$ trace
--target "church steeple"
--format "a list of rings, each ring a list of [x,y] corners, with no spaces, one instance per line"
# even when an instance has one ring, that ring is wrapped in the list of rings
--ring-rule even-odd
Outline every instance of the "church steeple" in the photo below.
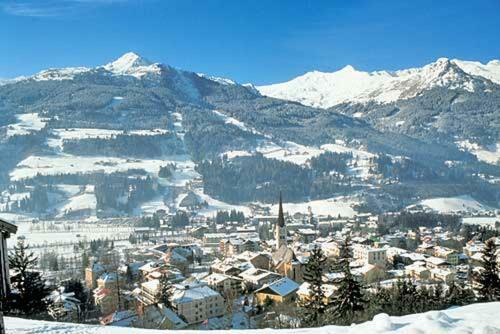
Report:
[[[282,198],[281,192],[280,191],[279,206],[278,218],[277,220],[274,233],[275,233],[276,249],[280,249],[282,246],[286,246],[287,242],[287,232],[286,228],[284,215],[283,211]]]
[[[279,202],[279,208],[277,224],[278,226],[283,227],[285,226],[285,221],[283,212],[282,201],[282,195],[280,191]]]

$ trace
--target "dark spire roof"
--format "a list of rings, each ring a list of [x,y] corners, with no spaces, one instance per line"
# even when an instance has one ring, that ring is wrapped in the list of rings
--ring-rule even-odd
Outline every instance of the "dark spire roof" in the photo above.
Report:
[[[283,212],[282,201],[282,195],[280,191],[279,202],[279,210],[277,224],[278,226],[283,227],[285,226],[285,221]]]

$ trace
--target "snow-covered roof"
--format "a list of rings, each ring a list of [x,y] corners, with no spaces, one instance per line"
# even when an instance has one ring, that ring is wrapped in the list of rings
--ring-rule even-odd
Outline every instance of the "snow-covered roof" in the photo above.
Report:
[[[286,296],[298,290],[299,288],[299,284],[292,280],[287,277],[284,277],[271,283],[263,286],[262,288],[256,291],[257,292],[261,292],[269,289],[270,290],[272,291],[276,294],[282,296]]]
[[[191,288],[185,289],[180,289],[176,288],[172,296],[172,301],[176,303],[186,303],[191,302],[195,300],[201,300],[210,297],[216,297],[221,295],[207,286],[202,286],[200,287]]]

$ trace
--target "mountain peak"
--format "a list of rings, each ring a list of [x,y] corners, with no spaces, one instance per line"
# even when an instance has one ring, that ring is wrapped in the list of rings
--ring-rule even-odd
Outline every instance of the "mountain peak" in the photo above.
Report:
[[[146,59],[142,57],[136,53],[132,52],[127,52],[119,58],[112,62],[105,65],[104,66],[105,69],[118,74],[124,74],[130,72],[130,71],[139,67],[148,66],[152,65],[152,63]]]

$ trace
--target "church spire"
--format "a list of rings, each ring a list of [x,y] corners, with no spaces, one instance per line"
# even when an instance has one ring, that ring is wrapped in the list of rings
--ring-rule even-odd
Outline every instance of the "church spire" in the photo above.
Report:
[[[279,208],[277,224],[278,226],[283,227],[285,226],[285,221],[283,212],[282,201],[282,195],[280,190],[279,203]]]

